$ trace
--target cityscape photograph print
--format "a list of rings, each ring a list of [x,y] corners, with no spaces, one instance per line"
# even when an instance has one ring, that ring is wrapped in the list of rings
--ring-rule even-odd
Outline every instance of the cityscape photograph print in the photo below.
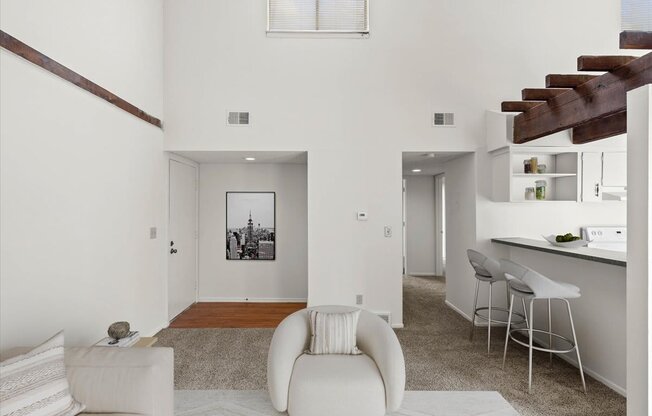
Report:
[[[226,260],[275,260],[275,192],[226,192]]]

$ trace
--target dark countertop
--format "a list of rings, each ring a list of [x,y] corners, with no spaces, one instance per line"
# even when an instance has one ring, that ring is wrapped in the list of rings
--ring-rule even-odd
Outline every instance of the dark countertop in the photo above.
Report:
[[[626,267],[626,253],[614,251],[583,247],[573,249],[569,248],[563,248],[554,246],[544,240],[538,240],[523,238],[494,238],[490,240],[494,243],[544,252],[552,254],[560,255],[577,258],[590,261],[599,262],[624,267]]]

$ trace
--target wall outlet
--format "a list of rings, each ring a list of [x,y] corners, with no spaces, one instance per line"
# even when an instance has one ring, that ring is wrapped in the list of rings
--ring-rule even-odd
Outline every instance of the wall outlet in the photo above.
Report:
[[[157,237],[157,228],[155,227],[150,227],[150,239],[156,239]]]
[[[387,239],[388,238],[392,237],[392,227],[390,226],[385,226],[384,229],[384,235]]]
[[[357,296],[356,294],[356,305],[362,305],[363,303],[363,296],[362,294],[358,294]]]
[[[357,220],[360,221],[367,221],[368,217],[367,212],[362,211],[358,211],[360,212],[357,212]]]

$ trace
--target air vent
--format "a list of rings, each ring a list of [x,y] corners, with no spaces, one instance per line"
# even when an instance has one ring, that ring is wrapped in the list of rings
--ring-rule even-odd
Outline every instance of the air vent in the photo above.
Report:
[[[436,127],[449,126],[455,126],[454,115],[454,113],[433,113],[432,125]]]
[[[227,115],[227,125],[232,126],[246,126],[250,125],[250,112],[239,112],[229,111]]]
[[[390,312],[374,312],[374,313],[386,322],[391,325],[391,317]]]

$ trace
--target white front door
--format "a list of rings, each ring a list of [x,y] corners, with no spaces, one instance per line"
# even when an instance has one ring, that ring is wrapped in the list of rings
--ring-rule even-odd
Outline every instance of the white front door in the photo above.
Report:
[[[169,171],[169,220],[168,267],[168,318],[171,320],[196,301],[197,206],[196,192],[197,168],[174,160],[170,160]]]

